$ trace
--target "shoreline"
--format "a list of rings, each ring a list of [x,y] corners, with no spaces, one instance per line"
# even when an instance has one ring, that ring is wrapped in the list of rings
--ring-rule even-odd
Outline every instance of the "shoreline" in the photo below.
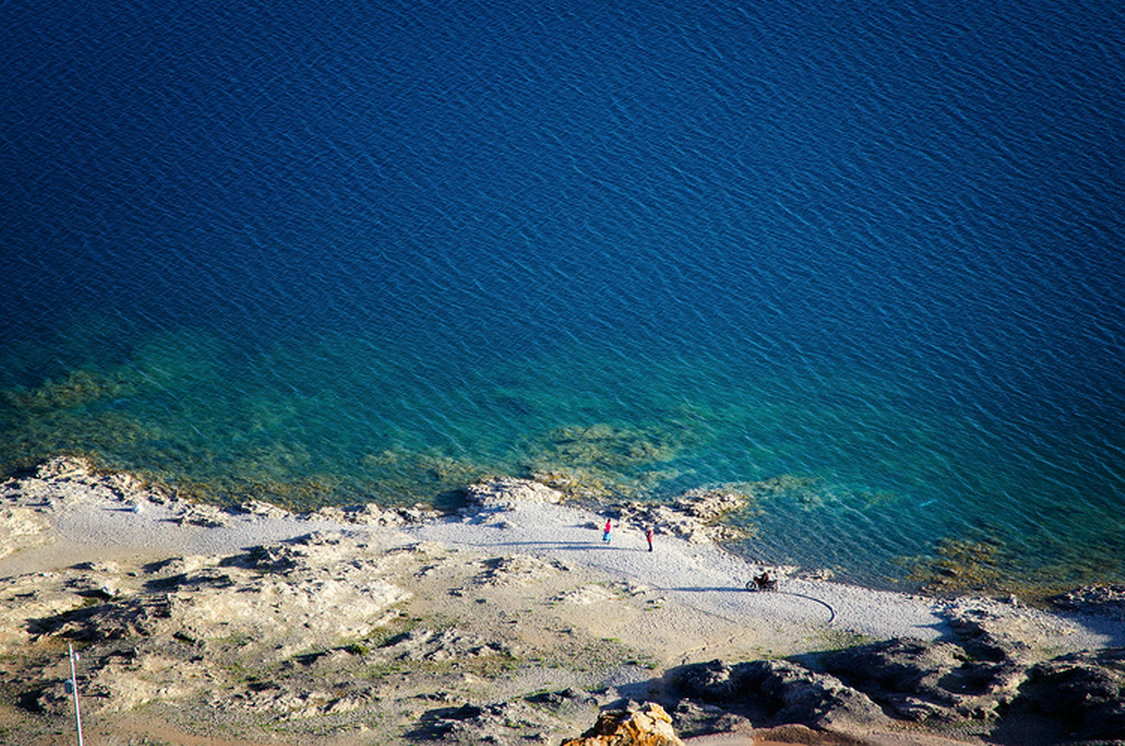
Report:
[[[484,641],[501,625],[513,625],[523,643],[508,651],[497,639],[475,645],[489,653],[472,665],[485,666],[465,690],[484,689],[501,699],[552,685],[609,687],[598,703],[668,687],[652,676],[714,661],[801,657],[887,639],[910,639],[938,646],[958,638],[967,619],[979,620],[1015,646],[1044,658],[1125,645],[1125,619],[1045,611],[985,598],[941,599],[837,583],[790,568],[771,568],[782,580],[779,593],[750,593],[744,585],[759,568],[689,529],[656,535],[651,553],[636,517],[614,527],[612,542],[602,542],[604,517],[578,506],[561,504],[559,494],[543,485],[509,478],[480,486],[471,506],[454,515],[399,508],[326,509],[300,516],[261,502],[234,511],[177,500],[124,474],[94,475],[82,461],[58,459],[46,463],[35,476],[0,484],[7,556],[0,556],[0,603],[10,612],[28,588],[57,586],[57,595],[33,590],[31,596],[47,608],[29,608],[0,628],[0,649],[50,642],[31,620],[58,615],[59,633],[73,635],[76,615],[91,603],[142,603],[145,588],[173,588],[191,613],[178,623],[201,625],[199,605],[175,580],[202,571],[209,586],[223,567],[247,567],[246,587],[228,615],[207,623],[234,630],[246,622],[246,592],[287,599],[304,586],[289,571],[307,572],[316,590],[261,635],[278,638],[258,652],[261,661],[282,660],[303,648],[343,649],[402,624],[404,603],[416,618],[442,618],[445,629],[470,629]],[[501,686],[483,659],[519,669],[510,686]],[[568,652],[581,650],[596,671],[568,670]],[[430,652],[455,659],[465,654],[455,641]],[[379,567],[379,574],[352,579],[348,565]],[[558,655],[551,665],[515,665],[518,660]],[[260,575],[280,572],[275,586],[263,590]],[[204,625],[188,637],[209,640],[214,630]],[[311,613],[295,640],[290,626]],[[96,620],[81,634],[98,639]],[[439,691],[450,683],[430,670]],[[433,630],[422,647],[448,633]],[[327,598],[328,606],[314,613],[308,609]],[[228,603],[210,598],[208,608]]]
[[[916,546],[890,557],[883,555],[859,566],[863,551],[848,555],[847,561],[830,552],[806,550],[810,546],[848,546],[858,532],[845,532],[844,537],[803,535],[774,526],[768,531],[756,522],[769,513],[769,500],[798,484],[818,482],[818,477],[768,476],[756,480],[701,484],[681,492],[669,490],[651,494],[633,490],[620,491],[617,485],[565,472],[531,470],[519,479],[545,484],[565,494],[565,504],[605,514],[608,508],[623,504],[660,506],[692,492],[739,490],[750,499],[745,512],[729,525],[743,535],[726,542],[728,551],[752,564],[767,556],[772,564],[804,567],[821,576],[838,578],[842,583],[876,590],[947,598],[980,596],[1017,598],[1038,605],[1075,587],[1125,583],[1125,579],[1114,572],[1092,572],[1089,564],[1040,567],[1037,561],[1008,554],[1001,533],[972,532],[931,537],[927,546]],[[233,490],[221,480],[211,482],[188,479],[184,485],[157,471],[111,467],[97,452],[64,450],[41,461],[73,460],[86,462],[92,470],[101,475],[127,474],[156,490],[193,503],[237,509],[244,505],[274,506],[295,517],[363,505],[363,494],[348,493],[345,501],[328,501],[328,492],[317,493],[333,481],[332,475],[319,475],[304,481],[251,482],[254,489]],[[417,469],[455,472],[459,481],[447,483],[441,493],[415,493],[408,488],[396,498],[393,491],[370,504],[394,511],[408,504],[452,514],[462,505],[460,495],[472,479],[493,479],[480,469],[461,469],[453,462],[418,461]],[[8,473],[11,478],[36,473],[31,461],[20,461],[20,469]]]
[[[401,542],[422,540],[489,552],[528,554],[571,563],[696,600],[702,612],[742,614],[769,613],[785,623],[815,625],[831,615],[822,604],[789,601],[788,597],[821,595],[835,612],[834,627],[875,635],[911,635],[932,640],[948,633],[934,610],[958,603],[960,599],[988,599],[1000,606],[1020,605],[972,595],[942,597],[829,581],[826,572],[753,562],[725,548],[704,531],[684,538],[657,533],[651,558],[637,516],[629,516],[630,527],[615,523],[614,540],[607,545],[599,539],[606,511],[597,512],[588,504],[507,495],[452,513],[371,505],[354,510],[330,507],[299,514],[257,500],[232,509],[191,502],[148,491],[142,482],[124,473],[96,476],[82,460],[62,458],[48,461],[48,491],[71,481],[75,489],[53,504],[45,493],[21,500],[49,516],[49,543],[37,546],[34,542],[0,559],[0,577],[60,568],[83,562],[150,555],[153,560],[167,554],[221,554],[290,539],[316,531],[377,532]],[[783,579],[781,594],[747,594],[744,586],[758,570],[767,567]],[[1117,629],[1109,624],[1109,631],[1067,632],[1066,637],[1082,641],[1074,650],[1106,646]],[[105,483],[102,495],[83,494],[83,486]],[[548,494],[554,491],[528,480],[505,478],[499,481],[534,484]],[[882,610],[883,623],[870,611],[873,604]],[[691,529],[706,526],[700,520]]]

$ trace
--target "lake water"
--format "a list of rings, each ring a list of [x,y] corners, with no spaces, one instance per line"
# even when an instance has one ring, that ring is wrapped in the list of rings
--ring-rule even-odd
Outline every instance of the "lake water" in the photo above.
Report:
[[[850,2],[551,3],[247,3],[196,0],[162,9],[139,3],[4,6],[0,117],[0,459],[11,467],[58,452],[79,451],[219,496],[262,496],[290,504],[439,501],[482,474],[567,474],[598,494],[666,499],[694,486],[736,485],[755,496],[747,553],[773,560],[834,567],[842,576],[875,585],[903,583],[919,556],[971,563],[993,585],[1006,576],[1048,584],[1125,579],[1125,126],[1125,18],[1121,4],[1025,2],[1012,7],[910,0],[878,8]]]

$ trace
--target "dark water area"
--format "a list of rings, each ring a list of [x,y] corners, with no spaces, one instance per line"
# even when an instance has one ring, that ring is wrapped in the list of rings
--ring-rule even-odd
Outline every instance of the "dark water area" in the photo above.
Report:
[[[957,565],[966,582],[1056,585],[1125,579],[1125,220],[1121,91],[1125,89],[1125,16],[1114,3],[1026,3],[1009,8],[907,2],[877,9],[849,3],[549,4],[526,9],[477,3],[268,4],[195,1],[172,8],[10,4],[1,11],[0,206],[0,461],[11,466],[61,452],[93,453],[109,466],[143,471],[223,500],[255,495],[302,507],[326,503],[435,501],[484,474],[566,474],[603,496],[666,499],[694,486],[734,485],[755,497],[745,552],[780,562],[834,567],[844,577],[876,585],[906,583],[916,566]]]

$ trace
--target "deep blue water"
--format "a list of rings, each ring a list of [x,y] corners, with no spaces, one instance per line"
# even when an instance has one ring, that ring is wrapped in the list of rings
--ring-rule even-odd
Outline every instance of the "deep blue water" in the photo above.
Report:
[[[1125,126],[1125,14],[1118,3],[838,3],[509,3],[240,3],[197,0],[162,9],[147,3],[15,3],[0,8],[0,389],[0,460],[11,463],[60,451],[92,451],[113,466],[150,470],[169,479],[303,503],[431,499],[485,473],[569,472],[612,493],[663,498],[694,486],[776,480],[759,497],[748,553],[776,560],[836,566],[847,576],[877,584],[907,573],[897,558],[931,554],[950,539],[995,543],[1003,570],[1052,582],[1125,579]]]

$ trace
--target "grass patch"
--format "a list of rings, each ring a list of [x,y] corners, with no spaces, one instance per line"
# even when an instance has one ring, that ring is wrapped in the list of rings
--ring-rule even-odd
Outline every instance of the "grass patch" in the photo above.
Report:
[[[872,643],[878,641],[880,638],[848,630],[831,628],[822,630],[815,635],[813,644],[820,648],[821,652],[833,652]]]

